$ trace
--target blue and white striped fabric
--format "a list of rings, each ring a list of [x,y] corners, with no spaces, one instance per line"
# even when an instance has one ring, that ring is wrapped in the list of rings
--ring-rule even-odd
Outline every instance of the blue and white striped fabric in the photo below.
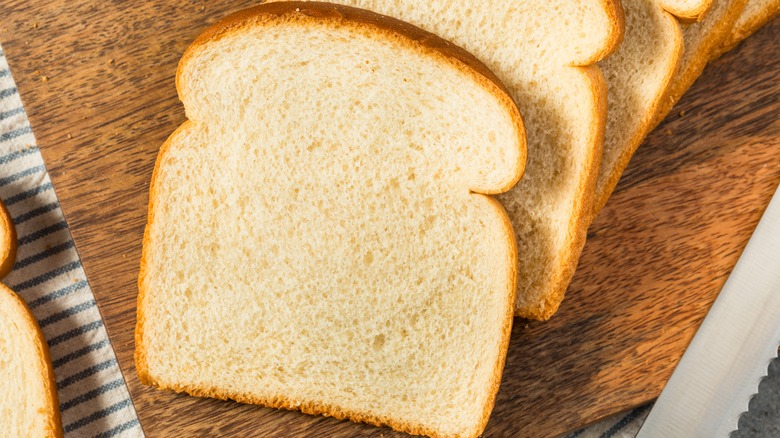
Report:
[[[24,299],[37,319],[48,343],[57,383],[63,429],[66,437],[135,437],[144,436],[98,309],[50,180],[3,52],[0,47],[0,195],[13,218],[18,237],[18,253],[13,271],[2,281]]]

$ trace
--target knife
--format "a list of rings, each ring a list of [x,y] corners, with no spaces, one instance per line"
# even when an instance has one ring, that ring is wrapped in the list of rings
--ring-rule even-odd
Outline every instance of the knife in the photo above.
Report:
[[[684,354],[640,430],[636,438],[675,437],[726,437],[737,428],[739,415],[747,410],[749,398],[756,393],[759,381],[767,372],[769,362],[776,356],[780,342],[780,193],[780,188],[775,193],[741,256],[699,329]]]

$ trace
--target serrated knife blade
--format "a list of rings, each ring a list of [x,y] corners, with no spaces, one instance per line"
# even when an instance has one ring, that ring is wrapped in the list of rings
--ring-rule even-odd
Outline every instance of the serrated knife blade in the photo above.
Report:
[[[727,437],[737,426],[739,415],[747,410],[749,398],[756,393],[760,379],[766,374],[769,363],[776,355],[780,341],[780,193],[777,188],[771,201],[733,270],[637,435],[638,438],[673,437]]]

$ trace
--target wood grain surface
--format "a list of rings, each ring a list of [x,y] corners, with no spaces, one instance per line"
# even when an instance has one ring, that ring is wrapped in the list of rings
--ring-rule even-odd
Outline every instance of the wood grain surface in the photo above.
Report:
[[[580,266],[559,313],[547,324],[516,320],[503,381],[485,436],[554,436],[656,398],[737,259],[780,179],[780,23],[777,19],[732,52],[713,63],[668,118],[639,149],[612,199],[592,226]],[[136,285],[150,177],[159,145],[185,118],[174,88],[175,67],[185,47],[209,24],[223,15],[258,2],[205,3],[198,1],[166,2],[0,0],[0,39],[101,310],[145,432],[150,436],[403,436],[390,430],[290,412],[157,391],[139,384],[133,362]]]

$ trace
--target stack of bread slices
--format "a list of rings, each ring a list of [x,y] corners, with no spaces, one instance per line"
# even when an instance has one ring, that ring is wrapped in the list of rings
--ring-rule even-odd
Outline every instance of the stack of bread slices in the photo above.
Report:
[[[436,437],[476,437],[485,429],[498,389],[514,316],[546,321],[556,312],[574,272],[589,224],[606,202],[636,148],[700,74],[706,64],[777,14],[777,0],[553,0],[458,2],[443,0],[336,0],[338,4],[314,2],[272,2],[229,16],[206,30],[184,53],[175,80],[188,119],[162,145],[153,174],[139,283],[136,364],[142,382],[165,389],[344,418]]]

